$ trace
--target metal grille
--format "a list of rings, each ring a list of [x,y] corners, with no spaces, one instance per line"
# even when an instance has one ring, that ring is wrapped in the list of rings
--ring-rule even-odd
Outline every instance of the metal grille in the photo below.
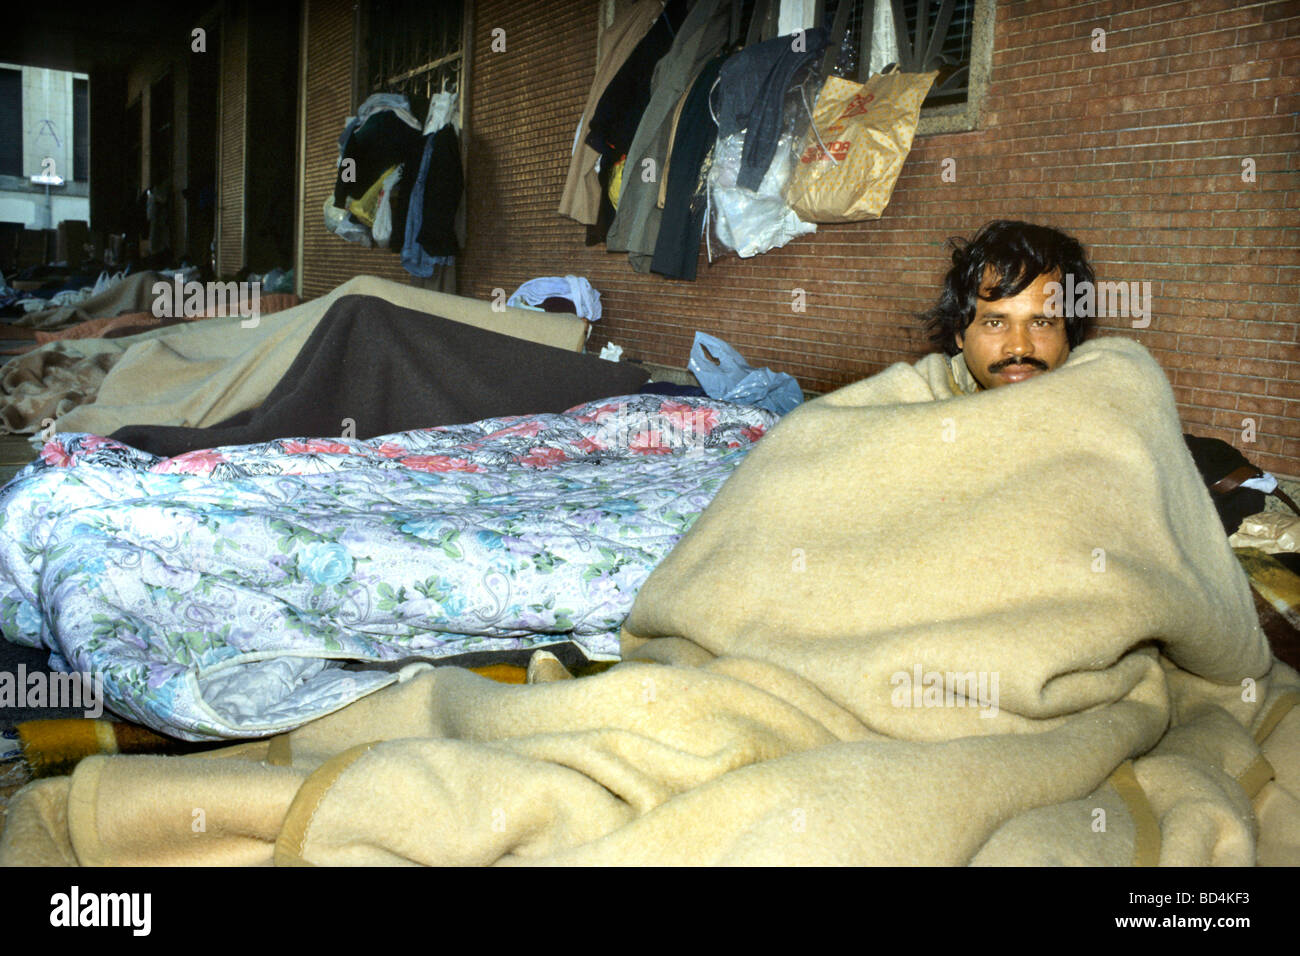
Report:
[[[885,70],[896,63],[900,69],[910,72],[924,72],[938,68],[939,75],[922,107],[965,103],[967,99],[971,43],[976,0],[826,0],[824,23],[831,23],[841,2],[852,3],[852,8],[839,58],[832,73],[863,82],[874,72]],[[888,28],[893,23],[892,36]]]
[[[870,16],[870,10],[864,12],[864,0],[826,0],[823,23],[830,29],[842,3],[849,3],[851,8],[845,33],[841,40],[839,56],[831,71],[835,75],[863,83],[868,77],[871,70],[860,70],[863,47],[863,26],[865,18]],[[869,63],[870,31],[867,31],[867,60]],[[866,5],[870,6],[871,0],[866,0]],[[834,42],[837,38],[832,36],[830,41]]]
[[[427,105],[432,93],[458,91],[464,58],[462,40],[463,0],[371,0],[367,9],[367,93],[389,92],[406,94],[418,116],[421,103]]]

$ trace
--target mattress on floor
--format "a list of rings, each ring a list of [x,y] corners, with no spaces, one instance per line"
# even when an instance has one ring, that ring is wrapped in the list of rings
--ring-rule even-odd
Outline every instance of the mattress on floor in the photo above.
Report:
[[[760,409],[704,399],[636,395],[590,403],[561,414],[519,416],[406,432],[373,439],[281,439],[257,445],[204,450],[164,459],[96,435],[59,435],[0,495],[0,627],[11,642],[50,648],[54,667],[100,677],[110,710],[177,737],[198,740],[279,734],[402,678],[400,672],[343,667],[344,662],[442,658],[469,652],[515,651],[572,641],[592,660],[618,655],[618,630],[642,581],[692,523],[775,416]]]

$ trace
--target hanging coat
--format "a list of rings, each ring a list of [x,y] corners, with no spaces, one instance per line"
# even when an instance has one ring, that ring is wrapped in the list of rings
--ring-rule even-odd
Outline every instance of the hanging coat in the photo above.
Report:
[[[612,80],[661,14],[664,6],[661,0],[639,0],[625,11],[601,35],[602,46],[594,80],[581,119],[558,212],[586,224],[594,224],[599,209],[600,189],[596,165],[601,153],[586,142],[591,119],[602,95]]]
[[[651,97],[628,152],[618,210],[607,235],[607,250],[626,251],[633,266],[639,272],[649,272],[659,231],[661,211],[657,206],[659,179],[665,165],[672,118],[679,101],[708,61],[720,52],[729,39],[731,0],[697,0],[684,21],[671,48],[655,68],[651,86]]]

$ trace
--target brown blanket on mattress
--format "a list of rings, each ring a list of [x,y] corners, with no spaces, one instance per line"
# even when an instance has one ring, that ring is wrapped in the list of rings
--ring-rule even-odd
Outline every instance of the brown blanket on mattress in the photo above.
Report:
[[[114,439],[165,458],[200,449],[265,442],[280,438],[340,435],[361,440],[417,428],[460,424],[510,415],[556,413],[599,398],[635,392],[649,377],[640,365],[614,362],[525,340],[391,304],[378,296],[350,295],[337,299],[315,328],[290,367],[259,407],[206,428],[131,424],[112,433]]]

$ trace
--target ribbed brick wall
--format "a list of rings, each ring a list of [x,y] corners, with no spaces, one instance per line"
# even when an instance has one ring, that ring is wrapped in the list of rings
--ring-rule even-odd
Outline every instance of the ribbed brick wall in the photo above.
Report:
[[[234,16],[228,16],[224,19],[221,46],[220,110],[218,191],[219,215],[217,253],[217,273],[232,276],[244,266],[245,142],[246,111],[247,15],[240,7]]]
[[[619,341],[632,357],[683,367],[696,328],[726,337],[756,363],[792,373],[809,389],[830,390],[928,350],[912,314],[931,303],[947,264],[943,241],[994,218],[1022,218],[1059,226],[1086,242],[1102,280],[1152,282],[1152,325],[1141,331],[1113,318],[1100,331],[1144,341],[1171,377],[1187,431],[1230,439],[1268,470],[1300,476],[1300,349],[1297,320],[1300,231],[1296,75],[1300,63],[1300,7],[1285,0],[1252,5],[1220,0],[1132,5],[1115,1],[999,3],[987,120],[977,132],[918,137],[883,220],[830,227],[752,260],[719,259],[692,284],[634,273],[623,258],[583,246],[584,228],[556,213],[576,123],[594,74],[597,4],[588,0],[480,0],[476,5],[469,125],[469,240],[460,275],[460,293],[483,298],[540,274],[584,274],[602,294],[605,316],[592,342]],[[319,222],[325,141],[335,141],[347,111],[319,105],[338,90],[311,90],[308,119],[307,252]],[[393,255],[361,251],[329,236],[329,256],[303,267],[309,295],[363,270],[402,276]],[[1106,53],[1091,52],[1092,30],[1106,30]],[[943,159],[956,160],[957,182],[941,181]],[[506,52],[489,49],[496,27],[506,29]],[[793,289],[806,290],[806,312],[791,310]],[[1244,158],[1255,160],[1256,182],[1241,181]],[[1256,442],[1243,442],[1244,419],[1255,420]]]

